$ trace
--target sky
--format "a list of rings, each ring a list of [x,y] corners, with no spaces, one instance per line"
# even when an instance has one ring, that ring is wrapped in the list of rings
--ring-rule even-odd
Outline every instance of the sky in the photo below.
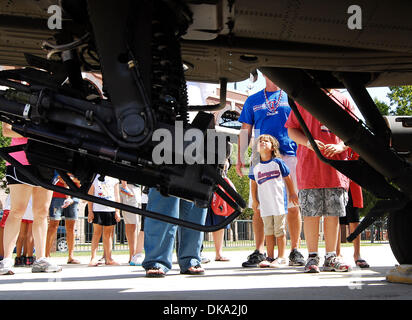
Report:
[[[258,80],[254,83],[253,83],[248,79],[241,82],[233,83],[228,83],[228,90],[234,90],[235,86],[237,91],[246,92],[252,94],[263,89],[265,86],[265,82],[264,78],[258,70]],[[387,96],[389,89],[388,87],[378,87],[374,88],[369,88],[367,89],[373,100],[375,97],[379,100],[389,104],[389,100]],[[354,102],[349,93],[345,90],[340,91]]]

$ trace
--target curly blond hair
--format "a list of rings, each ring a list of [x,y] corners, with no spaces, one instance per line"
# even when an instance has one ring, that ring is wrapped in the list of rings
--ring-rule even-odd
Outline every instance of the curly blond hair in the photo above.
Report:
[[[252,160],[252,164],[253,166],[260,162],[260,155],[258,151],[258,145],[262,138],[263,139],[267,139],[271,142],[272,146],[272,158],[280,158],[279,143],[277,139],[271,135],[267,134],[262,134],[264,135],[260,135],[257,139],[255,139],[252,149],[252,154],[254,155]]]

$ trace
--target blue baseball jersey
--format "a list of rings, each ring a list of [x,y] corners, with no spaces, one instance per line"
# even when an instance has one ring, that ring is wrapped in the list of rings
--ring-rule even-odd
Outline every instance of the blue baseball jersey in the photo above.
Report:
[[[273,92],[266,92],[267,100],[270,102],[268,106],[265,96],[265,90],[262,90],[252,95],[246,100],[239,118],[239,122],[249,124],[254,126],[255,138],[263,134],[269,134],[275,137],[279,142],[280,146],[279,150],[282,155],[296,156],[297,144],[289,138],[287,128],[285,128],[285,124],[289,116],[291,109],[288,103],[288,99],[287,95],[284,91],[280,90]]]

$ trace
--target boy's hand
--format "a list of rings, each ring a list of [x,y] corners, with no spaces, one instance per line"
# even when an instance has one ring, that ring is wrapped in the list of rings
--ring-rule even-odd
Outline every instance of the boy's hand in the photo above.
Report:
[[[62,206],[60,207],[62,208],[66,208],[75,202],[73,200],[72,198],[66,198],[64,201]]]
[[[91,223],[92,223],[92,222],[94,218],[94,214],[92,211],[88,213],[88,222]]]
[[[252,210],[253,208],[254,213],[259,214],[260,214],[260,210],[259,207],[260,203],[257,201],[253,201],[252,206]]]
[[[115,211],[115,218],[116,222],[120,222],[121,218],[119,212],[117,211]]]
[[[296,193],[291,193],[293,194],[289,194],[289,202],[291,202],[296,205],[299,205],[299,202],[298,197]]]

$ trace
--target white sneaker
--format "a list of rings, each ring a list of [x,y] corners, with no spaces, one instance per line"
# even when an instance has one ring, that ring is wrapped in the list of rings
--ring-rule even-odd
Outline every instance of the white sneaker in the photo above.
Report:
[[[262,268],[266,268],[270,267],[270,264],[276,259],[274,259],[270,257],[266,257],[266,259],[262,261],[258,264],[258,267]]]
[[[139,253],[134,255],[129,263],[129,265],[134,266],[141,266],[144,259],[144,258],[143,254]]]
[[[42,258],[35,260],[32,266],[32,273],[36,273],[45,272],[49,273],[54,272],[58,272],[62,271],[62,267],[52,263],[47,259],[45,258]]]
[[[278,258],[276,258],[270,263],[269,267],[272,268],[279,268],[283,267],[287,265],[287,260],[284,258],[276,257]]]
[[[9,258],[5,258],[1,261],[0,262],[0,275],[4,275],[9,273],[11,270],[14,264],[13,259]]]

